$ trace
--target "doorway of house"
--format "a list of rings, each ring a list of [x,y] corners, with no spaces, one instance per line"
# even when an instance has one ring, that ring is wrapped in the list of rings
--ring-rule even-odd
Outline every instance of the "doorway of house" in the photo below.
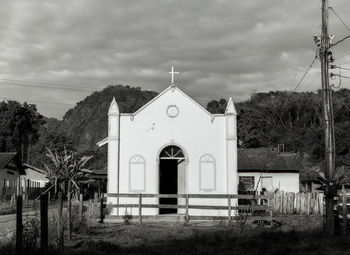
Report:
[[[161,151],[159,158],[159,194],[179,194],[179,187],[181,191],[182,183],[184,180],[183,171],[179,171],[179,165],[184,162],[185,159],[183,151],[179,147],[171,145],[173,146],[168,146]],[[159,205],[178,205],[178,198],[159,198]],[[159,214],[173,214],[179,211],[175,208],[159,208]]]

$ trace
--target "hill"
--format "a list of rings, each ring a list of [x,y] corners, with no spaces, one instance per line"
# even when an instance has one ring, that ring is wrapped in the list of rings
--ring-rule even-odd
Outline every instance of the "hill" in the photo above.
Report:
[[[299,153],[304,160],[305,170],[315,168],[321,170],[324,153],[322,119],[322,98],[320,92],[293,93],[280,91],[271,91],[252,95],[250,99],[236,104],[238,115],[238,136],[241,148],[274,147],[278,144],[284,144],[286,151]],[[61,150],[64,144],[85,154],[95,155],[93,167],[98,168],[106,168],[106,148],[97,148],[95,143],[107,136],[108,108],[113,97],[117,100],[121,113],[134,112],[158,94],[152,91],[143,91],[139,88],[118,85],[110,86],[99,92],[95,92],[81,101],[66,113],[62,121],[51,119],[46,119],[46,123],[41,130],[41,137],[33,149],[37,155],[42,155],[46,144]],[[337,168],[343,168],[350,173],[350,107],[350,90],[342,89],[334,93],[335,130],[337,159],[336,164]],[[209,101],[207,108],[211,113],[223,113],[227,103],[225,99]],[[302,179],[308,178],[309,171],[303,173]],[[33,162],[39,156],[34,156]],[[43,162],[39,159],[38,164]]]
[[[64,116],[61,125],[62,129],[66,130],[66,134],[72,138],[76,146],[79,151],[92,150],[96,148],[96,142],[106,137],[107,133],[108,109],[113,97],[115,97],[121,113],[127,113],[134,112],[157,95],[157,93],[152,91],[143,91],[139,88],[135,88],[127,86],[118,85],[116,86],[110,86],[99,92],[95,92],[82,101],[78,102],[76,106],[68,111]]]

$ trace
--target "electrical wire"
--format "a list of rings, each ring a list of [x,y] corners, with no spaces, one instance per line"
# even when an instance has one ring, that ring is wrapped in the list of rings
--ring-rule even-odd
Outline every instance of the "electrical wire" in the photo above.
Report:
[[[42,103],[49,104],[53,104],[62,105],[73,106],[76,105],[72,103],[72,104],[67,103],[55,102],[46,101],[36,100],[31,100],[20,98],[13,99],[4,97],[1,97],[1,99],[9,101],[13,101],[20,100],[26,102]]]
[[[307,35],[308,37],[311,33],[312,35],[312,29],[314,25],[315,19],[318,12],[318,10],[321,4],[321,0],[320,0],[315,11],[312,22],[311,27],[311,31]],[[293,80],[292,84],[291,85],[291,89],[294,85],[297,77],[298,71],[298,69],[296,69]],[[304,57],[305,53],[305,52],[301,55],[298,66],[300,66],[301,63]]]
[[[295,92],[302,82],[306,76],[310,69],[311,69],[317,58],[317,53],[309,66],[305,72],[301,79],[296,86],[293,91],[294,92]]]
[[[345,23],[339,16],[332,7],[329,7],[329,8],[341,22],[347,29],[349,31],[350,31],[350,27],[345,24]]]
[[[330,46],[331,47],[335,46],[340,43],[349,38],[350,38],[350,35],[347,36],[340,40]]]
[[[347,79],[350,79],[350,77],[349,76],[345,76],[336,74],[333,75],[336,76]]]
[[[8,79],[0,79],[0,82],[5,83],[9,83],[9,81],[12,85],[19,84],[16,86],[33,86],[41,88],[50,88],[61,89],[74,90],[81,91],[79,90],[90,91],[95,91],[95,89],[93,88],[87,88],[74,85],[67,84],[53,83],[48,82],[32,81],[26,80]],[[48,86],[42,86],[44,85],[50,85]],[[29,85],[32,84],[34,85]]]
[[[313,84],[314,80],[315,81],[318,77],[319,79],[320,73],[317,73],[316,77],[315,75],[314,77],[304,88],[303,92],[306,92],[307,88],[312,84]]]
[[[343,70],[349,70],[350,72],[350,68],[346,68],[338,66],[335,67],[342,69]]]

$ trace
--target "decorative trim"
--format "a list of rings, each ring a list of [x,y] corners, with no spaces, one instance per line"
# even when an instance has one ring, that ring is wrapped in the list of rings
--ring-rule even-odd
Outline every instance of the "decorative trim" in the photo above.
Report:
[[[185,157],[185,164],[187,165],[189,163],[189,159],[187,151],[180,145],[176,143],[171,141],[170,143],[167,143],[162,146],[158,151],[156,160],[157,164],[159,164],[160,154],[163,150],[164,149],[169,146],[175,146],[179,147],[182,151]]]
[[[179,114],[179,108],[175,105],[169,105],[167,108],[166,113],[168,116],[168,117],[172,118],[176,118]],[[174,114],[169,110],[171,110],[175,109],[173,110],[175,110]]]
[[[201,109],[207,114],[210,116],[212,116],[213,115],[202,106],[189,96],[180,89],[178,87],[174,86],[169,86],[169,87],[160,93],[155,97],[143,106],[136,111],[133,115],[137,115],[138,113],[142,111],[159,98],[168,91],[174,87],[175,89],[187,98],[195,105]]]
[[[213,155],[207,153],[202,155],[199,160],[199,189],[203,191],[208,192],[216,190],[216,161]],[[213,167],[214,175],[214,188],[210,189],[206,189],[202,188],[202,163],[213,163],[214,169]]]
[[[146,161],[144,157],[138,154],[137,154],[133,156],[132,156],[129,161],[129,191],[132,192],[144,192],[146,188]],[[132,164],[139,165],[143,165],[143,174],[144,178],[143,182],[143,189],[132,189],[131,186],[131,168]],[[135,159],[138,161],[132,162]]]

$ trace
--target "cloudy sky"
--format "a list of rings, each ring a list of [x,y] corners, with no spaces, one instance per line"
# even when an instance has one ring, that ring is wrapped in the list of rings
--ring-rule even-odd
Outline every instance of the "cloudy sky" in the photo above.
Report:
[[[151,0],[109,0],[11,1],[1,0],[0,21],[0,99],[14,99],[37,104],[40,112],[46,116],[61,118],[66,111],[92,92],[113,84],[127,84],[133,86],[140,86],[145,90],[161,91],[170,85],[170,76],[168,72],[173,64],[180,73],[175,80],[177,85],[202,105],[213,99],[233,97],[236,102],[247,99],[251,93],[258,91],[283,90],[293,90],[310,64],[315,54],[313,35],[320,32],[320,16],[321,0]],[[320,88],[320,79],[319,60],[315,64],[296,91],[315,90]],[[350,68],[350,39],[333,48],[336,64]],[[349,27],[350,25],[350,0],[330,0],[330,5]],[[330,11],[330,33],[335,35],[334,42],[349,34],[349,30]],[[343,79],[343,87],[350,89],[350,80]]]

